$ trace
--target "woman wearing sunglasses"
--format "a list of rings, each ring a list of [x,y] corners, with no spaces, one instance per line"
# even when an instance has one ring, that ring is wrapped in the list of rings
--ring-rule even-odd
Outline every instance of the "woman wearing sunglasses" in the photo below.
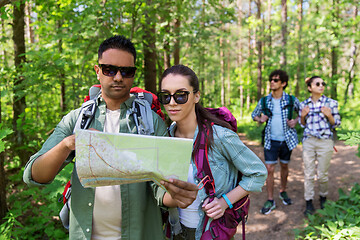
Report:
[[[159,100],[164,106],[170,118],[173,122],[169,129],[169,133],[173,137],[189,138],[195,141],[200,131],[209,130],[208,141],[209,148],[208,153],[208,158],[211,171],[215,181],[215,198],[210,204],[204,188],[201,188],[201,179],[196,178],[197,169],[193,159],[182,159],[189,162],[188,182],[198,184],[199,188],[198,194],[196,200],[188,207],[184,209],[178,209],[182,232],[173,239],[200,239],[202,233],[205,214],[211,219],[209,220],[220,218],[228,207],[246,195],[253,191],[260,191],[266,179],[267,173],[265,166],[257,156],[242,143],[238,135],[232,130],[229,124],[216,118],[200,105],[199,81],[195,73],[188,67],[181,65],[177,65],[167,69],[163,74],[160,84],[161,93],[158,93]],[[237,186],[237,176],[238,170],[242,172],[243,176],[241,180]],[[193,154],[199,148],[198,144],[194,144]],[[171,203],[171,199],[164,199],[164,204],[168,201]]]
[[[340,125],[341,121],[338,109],[338,102],[323,95],[326,84],[322,78],[318,76],[314,76],[305,80],[308,90],[311,94],[311,96],[300,104],[300,115],[301,113],[300,124],[304,128],[303,141],[303,145],[304,179],[304,196],[306,203],[306,209],[304,213],[306,215],[314,213],[315,209],[312,202],[314,198],[314,181],[316,173],[316,160],[317,162],[317,177],[319,184],[320,208],[323,208],[328,194],[328,171],[333,151],[333,134],[332,130]]]

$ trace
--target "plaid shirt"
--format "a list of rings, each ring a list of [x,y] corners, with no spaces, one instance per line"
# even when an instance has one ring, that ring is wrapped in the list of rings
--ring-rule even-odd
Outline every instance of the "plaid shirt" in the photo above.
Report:
[[[283,131],[285,135],[285,141],[289,149],[290,150],[294,149],[298,143],[297,133],[295,128],[291,128],[287,125],[288,111],[289,111],[288,107],[290,95],[284,92],[280,100],[281,114]],[[270,116],[267,124],[265,130],[264,148],[270,151],[271,145],[271,127],[272,117]],[[252,113],[252,118],[259,116],[266,110],[262,108],[261,99]],[[268,107],[272,113],[274,106],[272,102],[272,94],[270,93],[266,98],[266,103],[267,109]],[[300,102],[296,97],[293,104],[294,104],[293,110],[299,115],[299,108]]]
[[[307,105],[311,110],[305,118],[306,125],[305,126],[301,124],[301,119],[299,119],[300,125],[304,128],[304,134],[303,141],[312,136],[321,139],[327,139],[332,138],[333,134],[332,129],[338,127],[341,123],[341,121],[338,109],[338,102],[332,99],[322,95],[316,103],[312,103],[311,97],[304,101],[300,105],[300,115],[303,108]],[[321,107],[325,106],[330,108],[335,121],[335,123],[332,127],[325,115],[321,111]]]

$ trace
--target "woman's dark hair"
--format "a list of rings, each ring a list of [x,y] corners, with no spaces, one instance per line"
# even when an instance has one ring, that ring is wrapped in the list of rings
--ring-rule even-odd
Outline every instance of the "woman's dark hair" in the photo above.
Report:
[[[219,119],[215,116],[209,112],[203,107],[202,107],[200,103],[196,103],[195,108],[196,118],[198,126],[198,130],[202,132],[207,130],[209,130],[208,143],[208,150],[210,149],[214,141],[213,134],[212,123],[219,125],[226,128],[232,129],[230,124],[224,121]],[[186,66],[182,65],[175,65],[165,70],[161,77],[160,84],[161,89],[161,84],[163,79],[169,74],[180,75],[185,77],[189,80],[189,84],[193,87],[194,92],[199,92],[199,82],[198,78],[193,70]],[[192,155],[194,157],[195,153],[198,151],[200,143],[197,141],[200,135],[198,134]]]
[[[282,88],[284,89],[286,88],[288,84],[288,80],[289,78],[286,72],[282,70],[274,70],[269,76],[269,81],[271,81],[271,79],[275,76],[279,76],[280,79],[282,83],[284,82],[287,84]]]
[[[116,35],[114,36],[109,38],[103,41],[100,45],[98,51],[98,60],[102,58],[102,55],[106,50],[111,49],[117,49],[125,51],[133,55],[134,57],[134,64],[136,61],[136,51],[134,46],[130,39],[128,39],[125,37],[121,35]]]

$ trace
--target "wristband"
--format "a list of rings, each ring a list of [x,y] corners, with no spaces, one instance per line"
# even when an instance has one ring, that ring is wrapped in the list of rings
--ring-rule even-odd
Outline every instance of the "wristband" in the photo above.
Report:
[[[225,200],[231,210],[233,207],[233,206],[230,201],[226,195],[227,194],[223,194],[222,196],[224,200]]]

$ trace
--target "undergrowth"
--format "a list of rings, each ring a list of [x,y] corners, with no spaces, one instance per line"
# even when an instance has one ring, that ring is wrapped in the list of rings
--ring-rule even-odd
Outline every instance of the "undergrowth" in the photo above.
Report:
[[[295,239],[329,239],[333,240],[344,239],[360,239],[360,185],[356,182],[348,195],[341,189],[339,189],[339,199],[336,201],[327,201],[324,209],[320,209],[313,215],[309,215],[305,222],[306,227],[302,229],[295,229]]]

